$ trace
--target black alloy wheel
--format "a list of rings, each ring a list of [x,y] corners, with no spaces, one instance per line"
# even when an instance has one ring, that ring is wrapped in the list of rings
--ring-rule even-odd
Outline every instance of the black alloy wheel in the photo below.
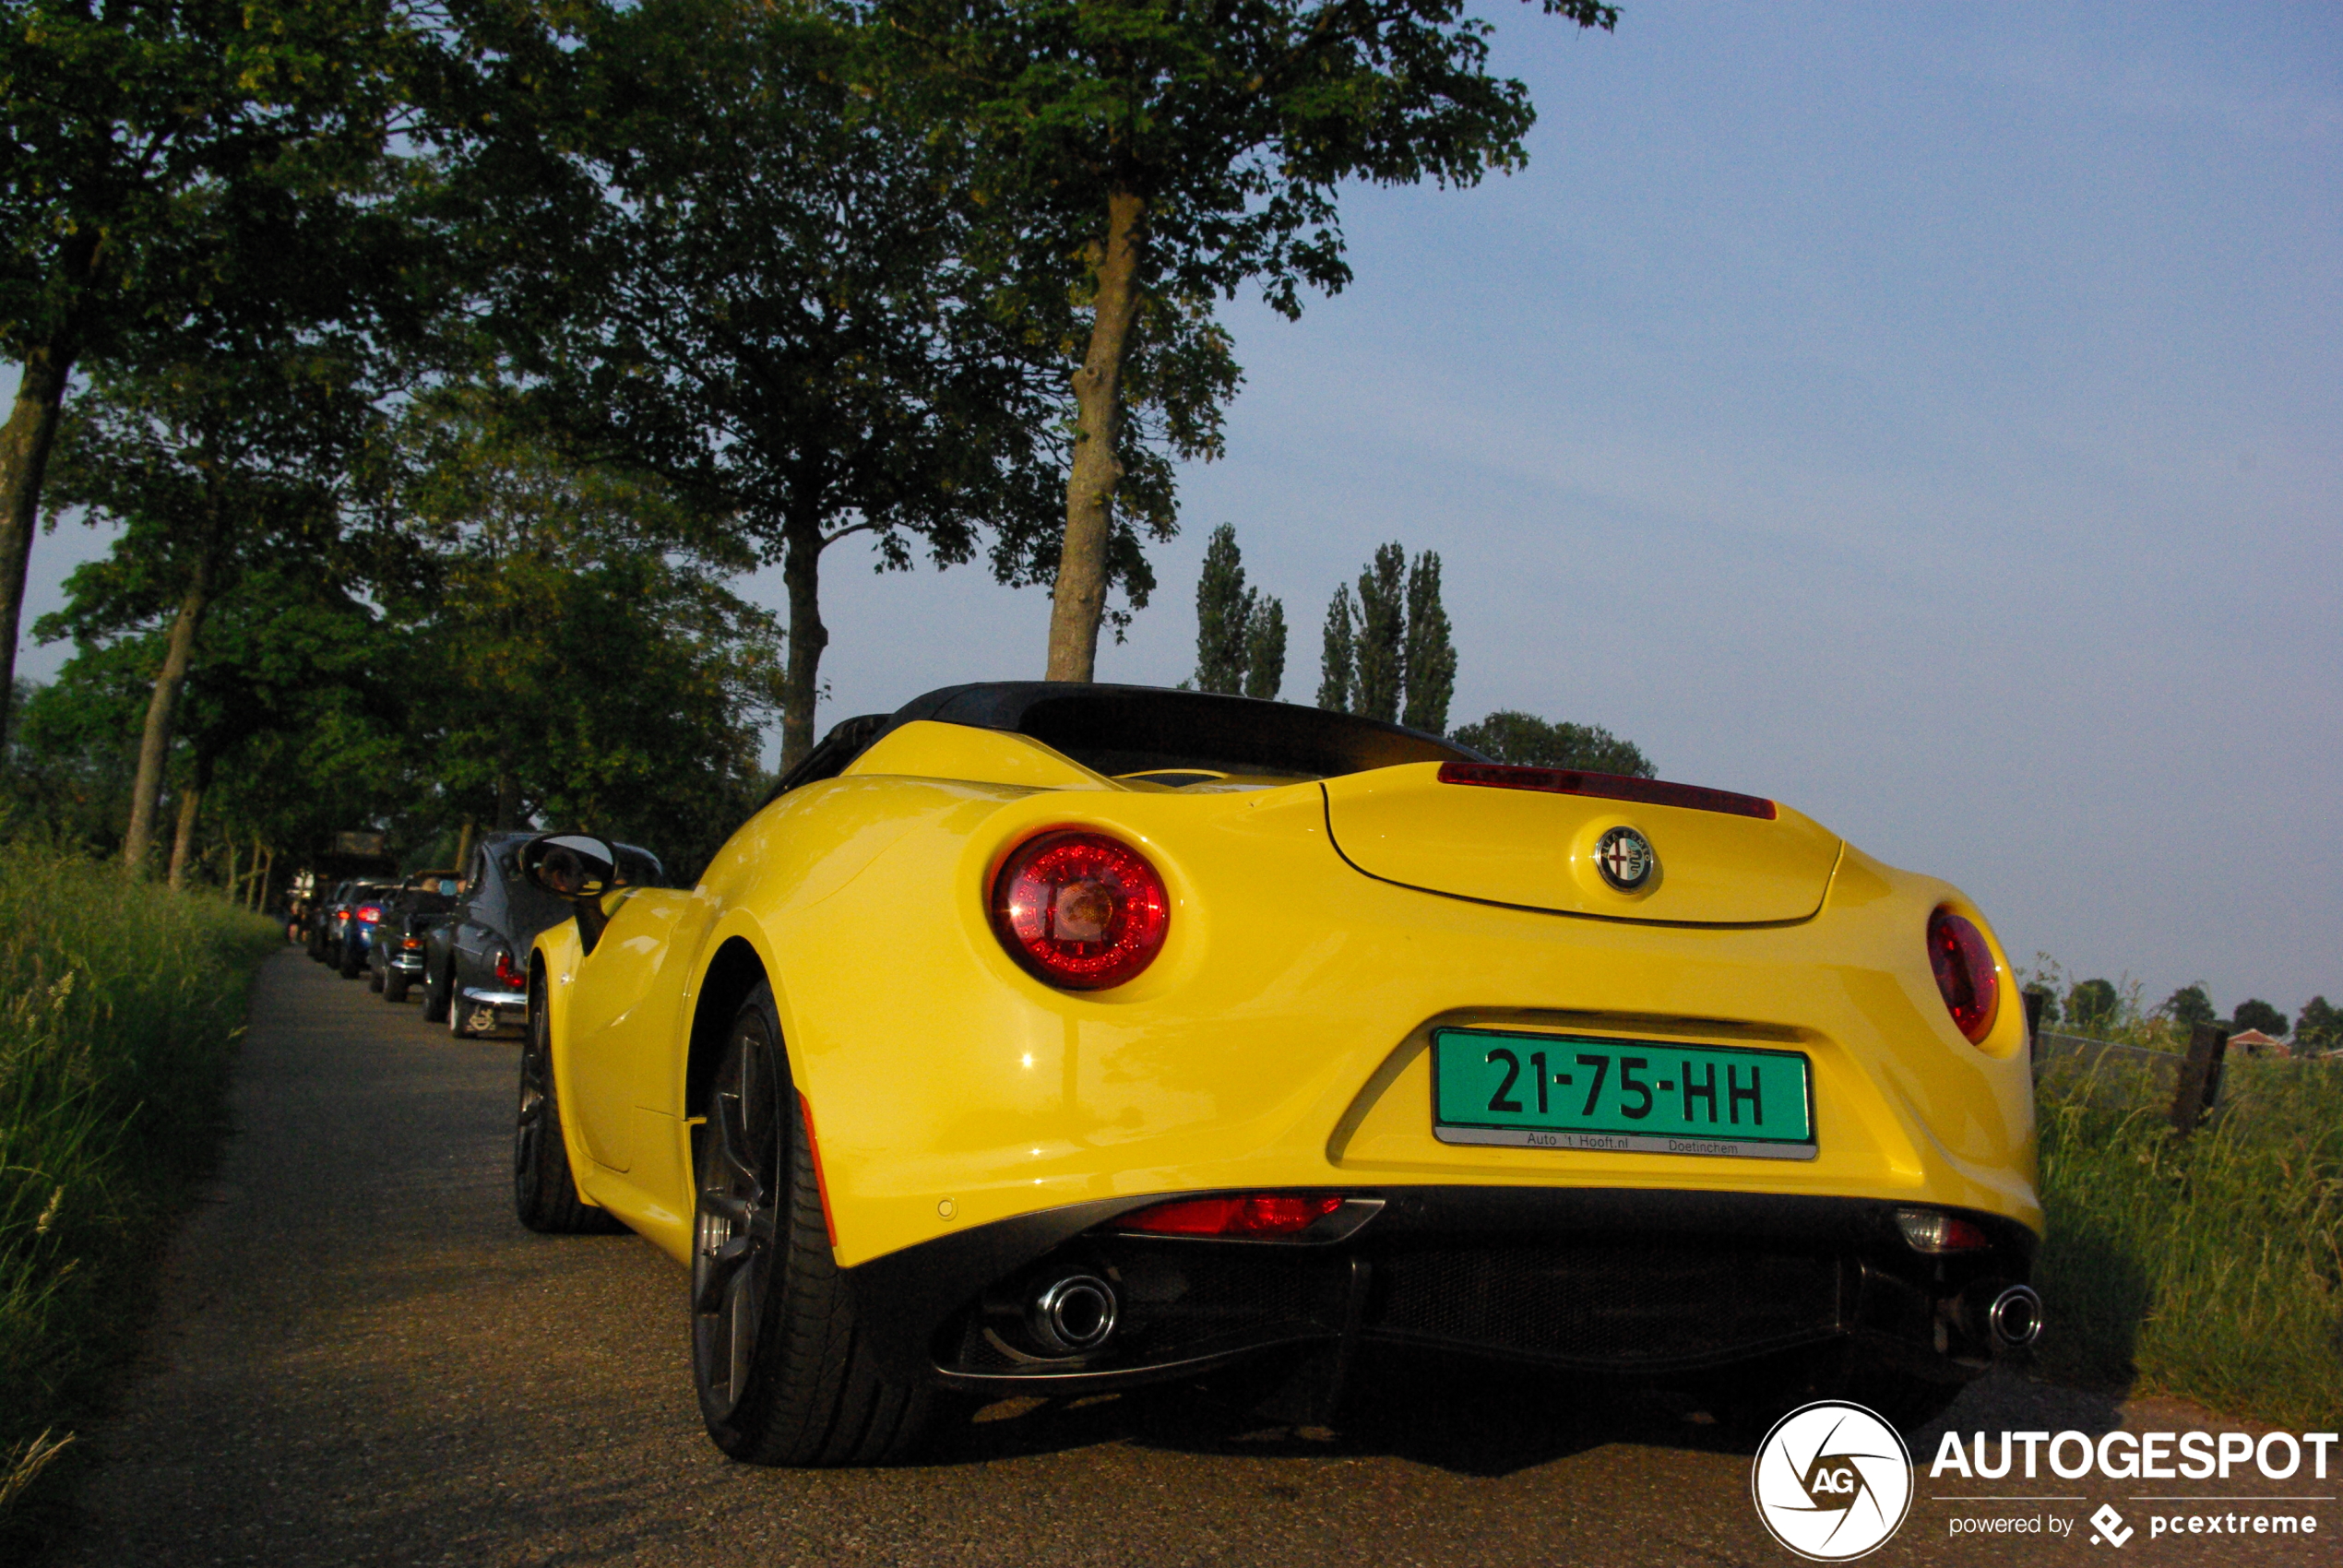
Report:
[[[737,1014],[704,1107],[706,1119],[697,1133],[697,1189],[692,1278],[692,1355],[696,1386],[707,1430],[719,1447],[734,1458],[765,1465],[823,1466],[885,1463],[912,1450],[927,1423],[933,1397],[924,1385],[889,1379],[875,1367],[855,1324],[850,1293],[834,1258],[801,1107],[791,1080],[770,987],[760,985]]]
[[[527,1229],[548,1234],[589,1234],[623,1229],[604,1209],[585,1203],[578,1194],[565,1142],[554,1085],[551,1035],[541,976],[532,977],[529,1021],[520,1060],[514,1145],[514,1194],[517,1218]]]
[[[386,1001],[392,1004],[400,1004],[405,1001],[410,983],[410,979],[404,971],[392,968],[386,971],[381,990]]]

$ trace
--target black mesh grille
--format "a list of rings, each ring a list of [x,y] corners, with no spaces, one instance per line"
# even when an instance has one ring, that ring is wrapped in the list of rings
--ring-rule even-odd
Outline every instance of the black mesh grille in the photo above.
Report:
[[[1832,1254],[1762,1253],[1689,1241],[1668,1246],[1596,1241],[1529,1241],[1397,1250],[1379,1256],[1367,1327],[1387,1335],[1582,1364],[1620,1367],[1689,1362],[1834,1329],[1839,1315],[1839,1263]]]

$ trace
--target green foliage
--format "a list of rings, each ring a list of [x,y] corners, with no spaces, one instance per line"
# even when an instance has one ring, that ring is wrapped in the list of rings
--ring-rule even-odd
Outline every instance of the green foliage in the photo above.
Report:
[[[1452,739],[1501,763],[1564,768],[1641,778],[1656,777],[1651,764],[1638,747],[1599,726],[1549,721],[1518,710],[1499,710],[1474,723],[1457,728]]]
[[[1353,711],[1390,723],[1398,720],[1406,679],[1406,609],[1404,594],[1406,559],[1403,548],[1396,542],[1377,548],[1370,565],[1362,572],[1357,583],[1358,634]]]
[[[1316,697],[1317,707],[1340,712],[1351,711],[1355,696],[1356,633],[1350,589],[1338,586],[1330,600],[1324,625],[1322,660],[1322,679]]]
[[[469,814],[510,827],[537,817],[548,826],[586,827],[648,846],[686,874],[696,870],[748,812],[756,781],[759,723],[775,707],[779,681],[778,634],[770,616],[731,593],[725,578],[746,562],[655,478],[567,461],[506,404],[484,393],[465,391],[419,402],[402,426],[396,499],[422,549],[389,606],[420,640],[414,709],[443,799],[441,821]]]
[[[178,896],[149,885],[126,885],[118,869],[18,845],[0,847],[0,1496],[40,1467],[43,1434],[54,1443],[87,1412],[101,1373],[131,1353],[155,1250],[208,1161],[224,1125],[222,1097],[235,1039],[243,1031],[246,976],[255,960],[283,944],[281,930],[208,897]],[[0,1557],[22,1543],[57,1501],[40,1484],[0,1509]]]
[[[2103,1033],[2113,1028],[2123,1021],[2125,1011],[2124,999],[2113,983],[2101,977],[2078,981],[2069,991],[2064,1005],[2064,1017],[2071,1027],[2085,1034]]]
[[[2337,1008],[2321,993],[2313,997],[2301,1010],[2296,1021],[2294,1034],[2299,1045],[2323,1050],[2343,1049],[2343,1011]]]
[[[1287,626],[1281,600],[1272,598],[1255,600],[1246,619],[1244,695],[1259,699],[1274,700],[1280,696],[1287,646]]]
[[[2233,1016],[2233,1028],[2239,1031],[2256,1030],[2276,1038],[2284,1038],[2289,1028],[2288,1016],[2272,1004],[2256,997],[2239,1004]]]
[[[1457,662],[1449,622],[1441,601],[1441,565],[1438,554],[1427,551],[1419,555],[1409,574],[1404,658],[1406,690],[1402,721],[1409,727],[1435,735],[1446,732],[1448,708],[1454,691]]]
[[[1281,602],[1248,588],[1232,524],[1217,527],[1209,539],[1197,590],[1198,662],[1192,687],[1203,691],[1275,699],[1281,688],[1287,632]]]
[[[2200,980],[2176,990],[2162,1005],[2161,1012],[2182,1030],[2190,1030],[2198,1026],[2215,1022],[2218,1016],[2205,985]]]
[[[2040,1110],[2040,1177],[2047,1234],[2034,1271],[2051,1325],[2037,1353],[2046,1371],[2086,1384],[2196,1399],[2214,1408],[2294,1428],[2329,1426],[2343,1405],[2343,1075],[2330,1063],[2231,1060],[2225,1072],[2221,1109],[2211,1124],[2184,1142],[2171,1137],[2160,1094],[2140,1099],[2089,1079],[2045,1088]],[[2132,1070],[2108,1063],[2098,1075]]]

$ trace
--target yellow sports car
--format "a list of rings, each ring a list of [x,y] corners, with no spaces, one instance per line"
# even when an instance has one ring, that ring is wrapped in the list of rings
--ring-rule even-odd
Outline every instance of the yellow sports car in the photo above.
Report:
[[[2040,1324],[2027,1278],[2040,1226],[2027,1028],[1992,932],[1956,888],[1885,866],[1774,801],[1682,784],[1491,763],[1436,737],[1311,707],[1133,686],[1000,683],[953,687],[833,730],[686,891],[647,885],[642,862],[589,836],[547,835],[523,849],[527,873],[577,910],[534,944],[516,1141],[516,1200],[526,1225],[559,1232],[623,1222],[691,1268],[692,1363],[708,1431],[729,1455],[780,1465],[878,1462],[906,1449],[939,1393],[1063,1395],[1285,1358],[1338,1384],[1361,1345],[1413,1345],[1611,1376],[1687,1379],[1758,1367],[1777,1397],[1837,1392],[1917,1420]]]

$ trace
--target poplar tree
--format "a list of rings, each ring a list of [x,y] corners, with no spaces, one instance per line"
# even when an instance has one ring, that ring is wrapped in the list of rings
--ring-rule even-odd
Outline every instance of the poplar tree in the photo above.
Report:
[[[1409,727],[1433,734],[1445,733],[1449,705],[1454,692],[1457,659],[1451,638],[1451,628],[1441,601],[1441,562],[1436,552],[1420,553],[1409,575],[1405,657],[1406,691],[1402,719]]]
[[[1267,597],[1255,603],[1245,625],[1245,669],[1243,695],[1272,701],[1280,695],[1286,654],[1287,628],[1281,600]]]
[[[1197,589],[1197,665],[1193,683],[1200,691],[1235,695],[1244,689],[1247,668],[1249,617],[1254,607],[1232,525],[1223,524],[1215,529],[1208,542]]]
[[[1352,711],[1390,723],[1398,720],[1406,680],[1406,607],[1404,599],[1406,558],[1403,547],[1396,542],[1378,548],[1369,567],[1361,574],[1357,586],[1359,618],[1355,659],[1356,679]]]
[[[1350,712],[1355,686],[1355,617],[1349,588],[1338,585],[1330,601],[1324,626],[1321,681],[1315,705],[1325,710]]]

